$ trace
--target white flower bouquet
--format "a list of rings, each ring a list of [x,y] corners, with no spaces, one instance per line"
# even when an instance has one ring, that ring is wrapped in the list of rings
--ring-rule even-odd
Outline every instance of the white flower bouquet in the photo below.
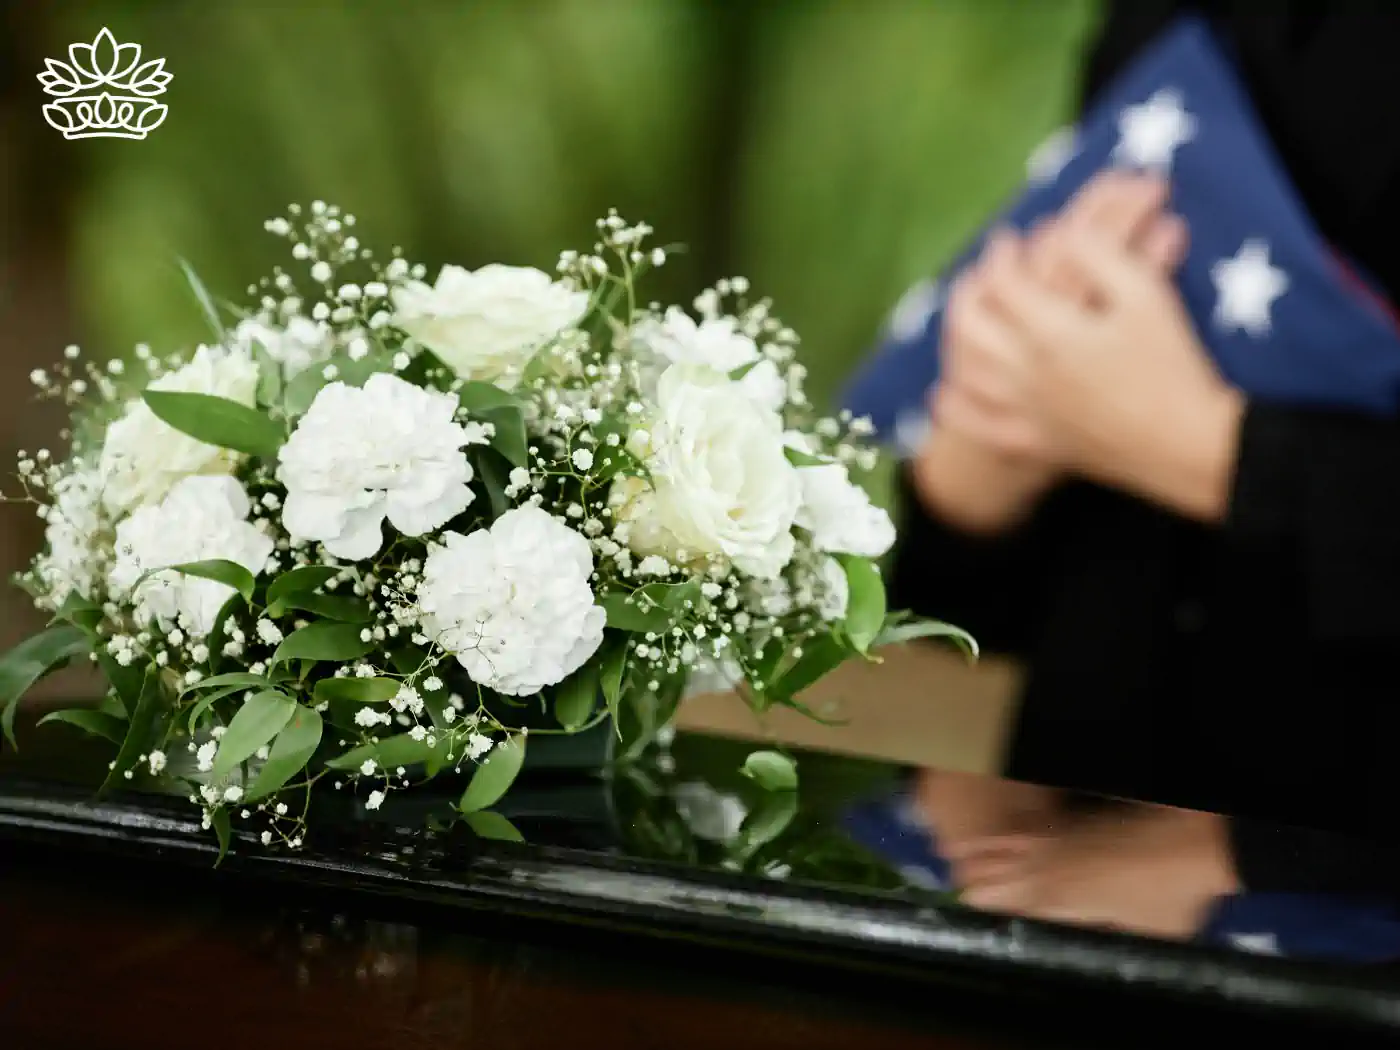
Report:
[[[576,733],[608,720],[653,731],[667,724],[693,675],[716,672],[760,711],[778,703],[802,708],[797,694],[847,658],[870,659],[880,644],[935,635],[971,642],[953,627],[888,614],[877,564],[895,530],[847,473],[874,460],[861,419],[819,417],[805,399],[795,337],[737,277],[701,294],[691,312],[638,304],[638,278],[667,257],[644,243],[651,230],[609,215],[591,252],[561,255],[557,275],[512,266],[444,267],[433,284],[397,250],[383,260],[357,243],[352,216],[319,202],[265,224],[289,244],[301,278],[281,268],[252,289],[252,312],[218,308],[190,275],[217,337],[188,356],[162,357],[139,345],[133,358],[89,363],[75,346],[34,384],[73,407],[69,457],[20,454],[19,483],[47,525],[47,546],[19,581],[53,622],[0,661],[0,718],[11,744],[18,697],[46,672],[76,658],[96,662],[111,688],[102,703],[48,714],[117,746],[104,789],[135,780],[188,795],[227,849],[234,820],[265,843],[302,844],[312,786],[324,779],[376,810],[390,791],[448,772],[468,777],[458,808],[481,819],[519,773],[530,733]],[[747,772],[776,789],[795,784],[793,764],[777,750],[751,755]]]

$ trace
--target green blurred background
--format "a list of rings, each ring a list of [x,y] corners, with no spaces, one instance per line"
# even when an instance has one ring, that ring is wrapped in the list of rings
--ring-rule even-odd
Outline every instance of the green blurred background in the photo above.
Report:
[[[30,405],[25,377],[75,341],[104,357],[143,341],[172,350],[206,334],[175,260],[187,258],[217,294],[231,298],[280,259],[281,244],[261,232],[261,221],[294,200],[330,199],[359,215],[365,244],[401,246],[428,265],[501,261],[551,267],[559,250],[591,243],[592,220],[613,206],[689,249],[658,275],[649,297],[687,302],[708,281],[742,273],[802,335],[813,396],[830,400],[904,287],[935,270],[1021,180],[1026,153],[1070,111],[1079,57],[1096,16],[1089,0],[185,0],[0,0],[0,458],[54,441],[59,414]],[[173,72],[167,121],[145,141],[66,141],[42,121],[38,70],[105,25]],[[17,570],[39,540],[38,523],[25,507],[0,507],[0,570]],[[2,604],[4,642],[29,625],[21,603]]]

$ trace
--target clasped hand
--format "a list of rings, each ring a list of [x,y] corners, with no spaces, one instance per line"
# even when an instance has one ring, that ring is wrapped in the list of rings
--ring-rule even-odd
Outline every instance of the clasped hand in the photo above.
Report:
[[[943,375],[930,402],[935,427],[915,466],[920,489],[934,508],[975,531],[1003,528],[1025,512],[1042,492],[1066,475],[1079,475],[1156,501],[1189,516],[1213,522],[1224,513],[1243,398],[1220,377],[1205,352],[1169,277],[1185,255],[1187,232],[1182,220],[1165,212],[1166,187],[1159,179],[1107,172],[1094,180],[1061,214],[1024,235],[1002,230],[992,236],[980,260],[954,287],[945,315]]]

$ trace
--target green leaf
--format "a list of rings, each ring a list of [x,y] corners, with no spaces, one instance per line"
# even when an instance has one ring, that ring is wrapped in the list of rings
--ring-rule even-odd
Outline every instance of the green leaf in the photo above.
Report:
[[[364,599],[343,596],[303,593],[285,597],[279,602],[278,615],[288,609],[302,610],[323,618],[343,623],[366,624],[373,620],[373,615]]]
[[[247,688],[242,685],[229,685],[208,692],[202,695],[197,703],[191,708],[187,717],[187,728],[192,735],[195,731],[197,719],[216,702],[230,695],[241,692],[246,692]],[[268,686],[272,684],[264,680],[261,685]]]
[[[280,405],[283,389],[283,376],[281,367],[271,356],[260,342],[252,340],[252,355],[259,369],[259,379],[256,396],[259,404],[266,406]]]
[[[514,405],[482,410],[472,413],[474,418],[493,424],[495,432],[489,444],[514,466],[529,468],[528,444],[523,415],[520,409]]]
[[[124,772],[133,768],[140,755],[149,752],[156,744],[161,734],[166,699],[161,684],[160,674],[154,666],[147,666],[140,693],[128,723],[127,731],[112,767],[99,790],[99,794],[107,792],[124,781]]]
[[[341,571],[336,567],[320,565],[312,565],[292,569],[278,576],[269,584],[266,597],[269,606],[288,596],[315,592]]]
[[[17,746],[13,730],[14,721],[20,700],[30,687],[47,673],[74,658],[91,651],[91,642],[86,632],[79,628],[65,625],[51,628],[26,640],[0,658],[0,728],[12,747]]]
[[[792,759],[780,752],[769,750],[760,750],[750,754],[741,768],[741,773],[769,791],[791,791],[796,789],[798,782],[796,766]]]
[[[80,628],[90,635],[94,634],[104,615],[100,606],[93,602],[83,598],[75,592],[70,594],[61,607],[54,615],[48,626],[52,627],[64,623]]]
[[[356,625],[329,623],[313,623],[287,636],[275,651],[272,662],[274,666],[295,659],[302,660],[343,662],[357,659],[369,653],[374,647],[373,641],[361,641],[362,628]]]
[[[628,656],[627,636],[623,635],[617,638],[605,648],[599,664],[599,680],[604,699],[614,723],[615,730],[620,734],[619,711],[623,680]]]
[[[870,559],[844,555],[838,557],[845,570],[848,584],[849,596],[844,625],[846,634],[853,648],[864,654],[878,635],[884,623],[886,608],[885,588],[878,569]]]
[[[143,581],[147,577],[166,571],[177,572],[187,576],[210,580],[232,587],[246,601],[251,601],[255,585],[254,576],[243,566],[233,562],[224,560],[209,560],[179,564],[149,571],[142,576]]]
[[[520,772],[524,760],[526,741],[524,734],[518,734],[498,743],[479,764],[471,780],[458,803],[458,809],[464,813],[472,813],[492,806],[503,797]]]
[[[320,714],[309,708],[298,705],[291,719],[274,739],[268,758],[257,775],[246,797],[251,802],[275,793],[307,765],[322,740],[323,722]]]
[[[576,730],[587,722],[593,713],[599,690],[599,675],[597,663],[590,662],[555,688],[554,710],[557,721],[565,729]]]
[[[359,768],[366,759],[373,758],[381,768],[393,770],[400,766],[418,765],[445,754],[448,746],[446,733],[434,736],[434,743],[430,746],[426,736],[421,740],[416,740],[406,732],[355,748],[325,763],[328,768],[340,770],[351,770]]]
[[[513,504],[505,492],[508,479],[509,463],[502,464],[500,454],[489,448],[477,454],[476,462],[479,474],[487,493],[493,517],[498,517],[512,509]]]
[[[515,842],[525,842],[524,837],[508,819],[497,812],[488,810],[465,813],[465,821],[475,834],[484,839]]]
[[[132,717],[143,689],[146,671],[150,665],[149,661],[133,662],[125,666],[120,665],[103,647],[96,650],[98,665],[111,688],[121,702],[128,720]]]
[[[182,272],[217,340],[222,343],[227,342],[227,333],[211,296],[192,266],[184,258],[177,260]]]
[[[785,446],[784,450],[786,458],[794,467],[809,467],[830,465],[833,461],[815,456],[791,447]]]
[[[216,618],[214,628],[207,641],[207,646],[210,652],[210,667],[216,671],[231,658],[224,656],[223,650],[228,640],[228,633],[226,626],[230,620],[237,621],[238,614],[246,609],[248,603],[241,594],[232,594],[221,608]]]
[[[251,696],[245,701],[229,724],[219,743],[211,775],[216,780],[228,775],[240,764],[273,739],[287,724],[296,712],[298,705],[291,697],[280,691],[268,690]]]
[[[214,867],[218,867],[223,861],[229,849],[232,835],[231,830],[231,819],[228,809],[220,806],[211,813],[211,821],[219,846],[219,853]]]
[[[887,619],[886,625],[875,638],[871,647],[877,649],[885,646],[906,643],[910,641],[931,638],[951,638],[969,657],[976,658],[979,654],[979,646],[973,636],[961,628],[940,621],[918,621],[889,624]]]
[[[321,390],[332,380],[325,379],[321,368],[311,367],[302,371],[290,379],[284,387],[283,402],[283,410],[286,415],[293,418],[300,417],[306,413]]]
[[[615,593],[604,595],[600,602],[607,613],[607,626],[631,632],[663,634],[688,614],[686,606],[689,602],[692,610],[699,606],[702,596],[699,582],[692,581],[681,584],[651,583],[630,594]]]
[[[185,686],[181,692],[181,696],[194,692],[230,686],[257,689],[269,689],[275,684],[268,676],[255,674],[248,672],[231,672],[205,678],[194,684]]]
[[[174,428],[204,443],[268,460],[274,460],[285,439],[283,428],[263,412],[228,399],[206,394],[148,390],[142,396],[156,416]]]
[[[740,856],[746,858],[781,835],[791,824],[798,811],[798,794],[794,791],[783,791],[770,794],[751,812],[742,824],[736,848]]]
[[[324,679],[315,686],[314,697],[317,702],[348,702],[364,704],[382,703],[392,699],[398,694],[402,684],[396,679],[383,677],[371,678],[345,677]]]
[[[75,708],[54,711],[41,718],[37,724],[42,725],[52,722],[60,722],[72,725],[91,735],[103,738],[120,745],[124,738],[127,726],[126,720],[109,713],[90,708]]]
[[[502,408],[520,409],[520,400],[509,392],[491,383],[476,381],[464,382],[456,392],[460,406],[473,415],[479,412]]]
[[[830,634],[804,642],[802,656],[780,674],[775,682],[768,685],[775,702],[785,702],[810,687],[852,656],[852,652],[840,640]]]

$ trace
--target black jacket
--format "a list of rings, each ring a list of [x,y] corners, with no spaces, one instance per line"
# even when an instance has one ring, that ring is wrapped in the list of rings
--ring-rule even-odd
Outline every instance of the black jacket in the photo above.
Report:
[[[1206,528],[1122,494],[1080,482],[1049,495],[1029,525],[1012,537],[984,542],[959,535],[926,516],[904,479],[902,537],[891,581],[893,603],[967,626],[991,649],[1020,654],[1030,672],[1006,772],[1022,779],[1236,815],[1235,854],[1245,883],[1257,889],[1357,889],[1357,873],[1314,835],[1277,829],[1282,824],[1375,836],[1400,825],[1400,794],[1394,756],[1400,747],[1400,423],[1254,402],[1244,420],[1228,521]],[[1391,129],[1400,101],[1400,13],[1382,4],[1187,4],[1124,0],[1112,6],[1086,65],[1086,98],[1186,7],[1208,12],[1228,45],[1297,187],[1326,236],[1400,301],[1400,136]],[[1400,878],[1399,864],[1371,868],[1367,880]]]

